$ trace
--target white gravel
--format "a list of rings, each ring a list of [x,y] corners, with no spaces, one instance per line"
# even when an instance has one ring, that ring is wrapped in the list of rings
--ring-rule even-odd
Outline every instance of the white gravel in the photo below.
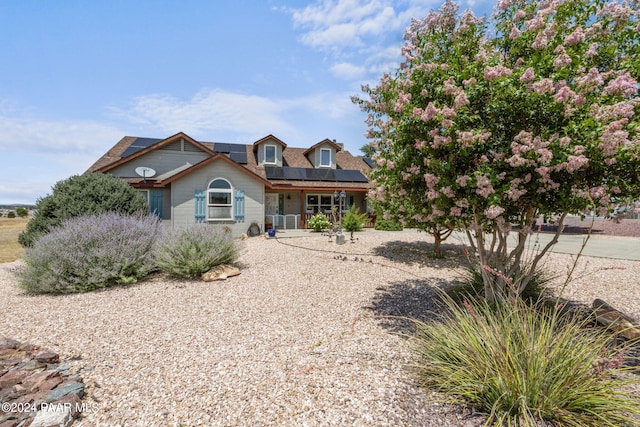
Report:
[[[358,242],[339,245],[318,234],[289,239],[254,238],[247,240],[239,264],[243,274],[220,282],[178,281],[158,276],[141,284],[85,294],[58,296],[29,296],[17,288],[13,272],[20,262],[0,264],[0,335],[58,351],[84,378],[89,398],[97,402],[98,410],[85,413],[78,426],[220,425],[399,426],[477,426],[484,420],[458,407],[443,404],[413,383],[408,367],[411,357],[402,334],[406,325],[394,319],[382,320],[379,315],[428,316],[433,287],[451,283],[459,270],[462,242],[446,242],[447,260],[429,260],[423,251],[430,248],[431,237],[411,230],[400,232],[358,232]],[[636,318],[640,318],[640,262],[583,258],[576,272],[581,277],[566,288],[565,296],[589,304],[598,297]],[[571,256],[552,254],[546,268],[563,273],[572,261]]]

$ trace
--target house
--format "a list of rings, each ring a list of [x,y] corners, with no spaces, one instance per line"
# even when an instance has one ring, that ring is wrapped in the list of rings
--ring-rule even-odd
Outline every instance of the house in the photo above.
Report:
[[[282,229],[305,228],[310,217],[319,212],[328,214],[339,202],[333,195],[344,190],[343,211],[355,204],[363,213],[367,210],[367,195],[370,185],[366,175],[370,168],[370,160],[352,155],[333,140],[325,139],[307,148],[292,148],[275,136],[269,135],[249,145],[198,141],[182,132],[164,139],[132,137],[124,137],[89,168],[89,172],[107,173],[125,180],[133,187],[145,194],[151,210],[165,222],[175,227],[200,222],[229,226],[235,236],[243,233],[256,234],[272,227]]]

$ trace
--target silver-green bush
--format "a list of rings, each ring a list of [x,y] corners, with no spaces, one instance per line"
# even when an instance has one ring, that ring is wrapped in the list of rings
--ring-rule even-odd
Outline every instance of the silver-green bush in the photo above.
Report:
[[[175,277],[194,278],[218,265],[233,263],[239,255],[239,245],[232,237],[230,232],[226,229],[205,224],[196,224],[184,228],[169,230],[159,244],[157,250],[157,263],[161,271]]]
[[[156,268],[153,249],[160,232],[160,223],[154,215],[127,215],[112,213],[106,213],[93,216],[80,216],[66,220],[36,241],[33,246],[27,249],[24,256],[25,266],[18,273],[19,285],[30,293],[65,293],[84,292],[117,284],[126,284],[133,283],[144,277]]]

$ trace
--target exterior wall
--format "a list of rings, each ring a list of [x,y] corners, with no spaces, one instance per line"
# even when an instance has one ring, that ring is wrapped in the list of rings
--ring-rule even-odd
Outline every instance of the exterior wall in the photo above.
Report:
[[[202,161],[210,157],[210,155],[201,151],[197,152],[185,152],[162,149],[158,149],[150,152],[133,161],[130,161],[109,171],[109,173],[117,177],[138,177],[135,171],[135,167],[145,166],[154,169],[156,172],[155,178],[165,173],[187,165],[193,165]]]
[[[183,227],[195,223],[195,208],[194,191],[199,190],[206,190],[210,182],[216,178],[224,178],[230,182],[234,190],[243,190],[245,194],[244,222],[224,221],[209,221],[213,225],[224,225],[230,227],[234,236],[239,237],[242,233],[246,233],[253,221],[260,226],[260,230],[264,233],[264,184],[222,160],[218,160],[187,175],[171,184],[171,198],[172,210],[171,215],[173,227]]]
[[[281,167],[283,166],[282,153],[283,148],[281,144],[275,142],[267,141],[262,143],[257,146],[257,159],[258,165],[265,165],[264,161],[265,159],[265,145],[271,145],[275,146],[276,150],[276,164],[265,164],[268,166],[274,166]]]
[[[326,168],[326,166],[321,166],[321,149],[325,148],[330,150],[331,154],[331,164],[330,168],[335,170],[336,166],[336,153],[335,148],[328,144],[322,144],[315,148],[313,152],[309,154],[309,159],[313,165],[314,168],[322,168],[320,167]]]

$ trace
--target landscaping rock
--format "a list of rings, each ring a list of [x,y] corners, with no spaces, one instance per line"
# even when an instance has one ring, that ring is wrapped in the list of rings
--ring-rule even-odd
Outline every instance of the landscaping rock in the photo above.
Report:
[[[35,355],[35,359],[40,362],[50,364],[59,362],[59,355],[56,353],[49,351],[43,351]]]
[[[45,396],[45,402],[49,403],[52,402],[57,401],[70,394],[76,394],[80,398],[84,395],[84,391],[85,385],[79,382],[73,382],[69,383],[63,384],[58,387],[54,389]]]
[[[640,339],[640,328],[634,320],[614,308],[601,299],[595,299],[592,305],[596,317],[596,321],[602,325],[607,327],[629,340]]]
[[[0,427],[60,427],[70,427],[75,417],[79,417],[85,386],[81,377],[76,374],[69,365],[59,364],[59,354],[48,350],[40,350],[38,346],[19,342],[8,338],[0,338],[0,399],[11,412],[0,412]]]
[[[240,269],[234,266],[230,265],[220,265],[212,269],[202,275],[202,280],[206,282],[221,280],[227,279],[229,277],[236,276],[241,274]]]
[[[69,427],[73,423],[73,419],[70,408],[62,405],[57,405],[52,408],[48,408],[45,410],[38,411],[33,421],[30,426],[33,427]]]

